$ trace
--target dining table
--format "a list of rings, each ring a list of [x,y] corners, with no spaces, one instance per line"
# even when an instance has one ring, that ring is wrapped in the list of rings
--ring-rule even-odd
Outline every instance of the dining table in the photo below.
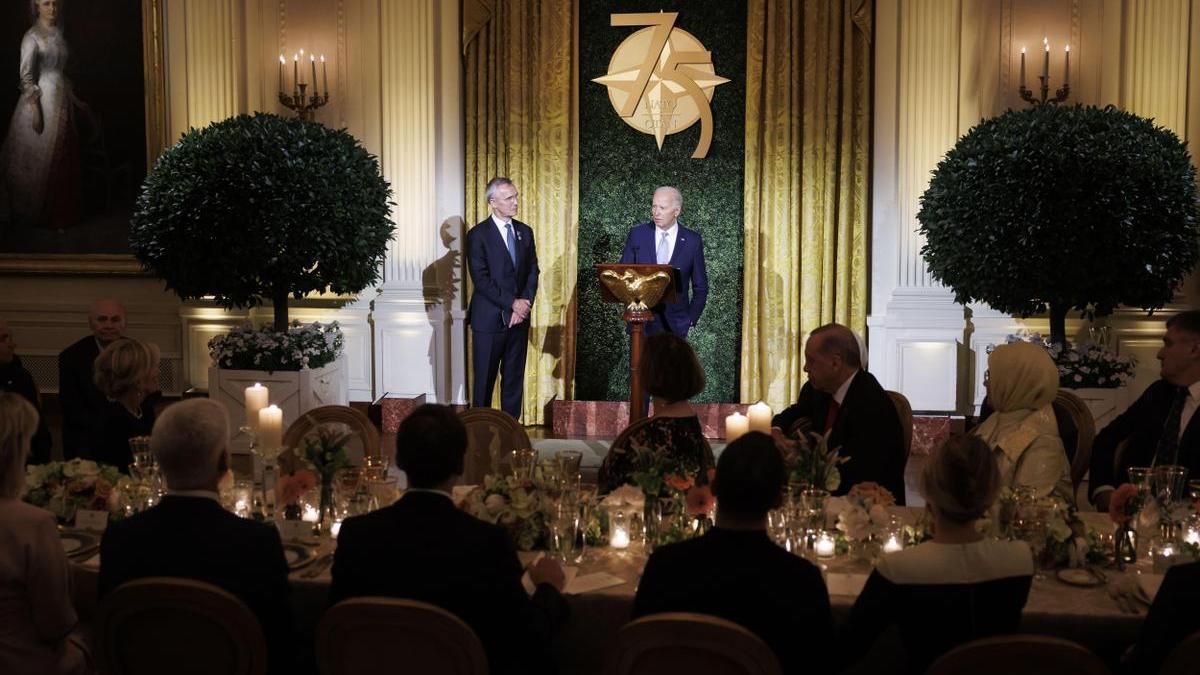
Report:
[[[587,675],[600,673],[618,632],[629,620],[638,582],[647,557],[646,546],[635,542],[627,548],[587,547],[579,564],[571,562],[566,596],[571,613],[556,636],[554,648],[561,673]],[[1061,582],[1053,570],[1046,570],[1033,581],[1020,628],[1021,632],[1069,639],[1086,647],[1114,666],[1125,649],[1134,642],[1148,606],[1143,602],[1117,602],[1103,583],[1086,588]],[[284,544],[294,549],[302,547],[307,551],[290,575],[294,616],[302,636],[311,636],[328,604],[331,559],[337,540],[326,537]],[[844,555],[813,560],[825,577],[836,624],[844,623],[871,570],[871,563]],[[73,594],[82,622],[95,617],[99,555],[83,555],[71,559]],[[847,672],[856,673],[903,673],[903,653],[895,629],[884,634]],[[1121,575],[1153,593],[1161,579],[1146,562],[1122,570],[1104,570],[1110,582]],[[1113,529],[1106,514],[1080,513],[1090,529]],[[888,507],[905,522],[913,522],[921,511],[908,507]],[[524,551],[518,555],[526,565],[541,553]]]

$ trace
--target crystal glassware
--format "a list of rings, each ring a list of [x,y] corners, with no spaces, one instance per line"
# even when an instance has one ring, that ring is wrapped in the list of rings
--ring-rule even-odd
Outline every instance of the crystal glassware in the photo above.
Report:
[[[522,480],[531,480],[538,456],[536,450],[529,448],[515,450],[512,454],[511,463],[512,474],[516,478]]]

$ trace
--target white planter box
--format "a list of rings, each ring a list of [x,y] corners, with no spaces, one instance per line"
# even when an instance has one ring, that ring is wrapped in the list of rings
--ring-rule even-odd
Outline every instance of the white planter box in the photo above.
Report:
[[[1117,388],[1090,388],[1066,389],[1080,398],[1087,406],[1091,412],[1098,432],[1116,417],[1125,411],[1132,402],[1130,398],[1131,390],[1129,386]]]
[[[348,357],[343,353],[336,361],[321,368],[296,371],[279,371],[233,370],[210,367],[208,371],[209,383],[209,397],[222,403],[228,409],[232,435],[237,435],[239,427],[246,424],[245,415],[244,390],[258,382],[269,389],[269,403],[279,406],[283,412],[283,425],[285,429],[307,411],[325,405],[349,405]]]

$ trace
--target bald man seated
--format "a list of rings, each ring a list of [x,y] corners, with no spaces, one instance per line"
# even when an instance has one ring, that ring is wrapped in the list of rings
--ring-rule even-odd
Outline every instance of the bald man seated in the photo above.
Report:
[[[59,378],[59,400],[63,417],[63,459],[91,456],[91,442],[99,436],[99,424],[108,403],[93,381],[93,364],[100,352],[115,340],[125,336],[126,314],[124,306],[116,299],[104,299],[94,302],[88,318],[91,333],[64,349],[58,356]]]
[[[771,425],[786,433],[800,422],[816,433],[829,433],[828,447],[840,450],[840,456],[849,460],[840,466],[841,482],[834,495],[842,495],[859,482],[873,481],[887,488],[901,505],[905,503],[904,476],[906,453],[900,419],[895,407],[887,393],[872,374],[862,369],[862,359],[858,339],[848,327],[830,323],[813,330],[805,346],[805,372],[809,375],[796,403],[774,417]]]

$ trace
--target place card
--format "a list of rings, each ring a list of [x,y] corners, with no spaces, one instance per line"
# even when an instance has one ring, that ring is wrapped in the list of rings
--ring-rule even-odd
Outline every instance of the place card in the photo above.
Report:
[[[77,509],[74,522],[76,528],[92,531],[103,532],[107,527],[109,512],[100,510]]]
[[[313,535],[313,523],[303,520],[291,520],[285,519],[276,521],[282,539],[287,540],[299,540],[310,539]]]
[[[625,580],[621,578],[606,572],[598,572],[576,576],[567,583],[564,592],[571,595],[586,593],[625,584]]]

